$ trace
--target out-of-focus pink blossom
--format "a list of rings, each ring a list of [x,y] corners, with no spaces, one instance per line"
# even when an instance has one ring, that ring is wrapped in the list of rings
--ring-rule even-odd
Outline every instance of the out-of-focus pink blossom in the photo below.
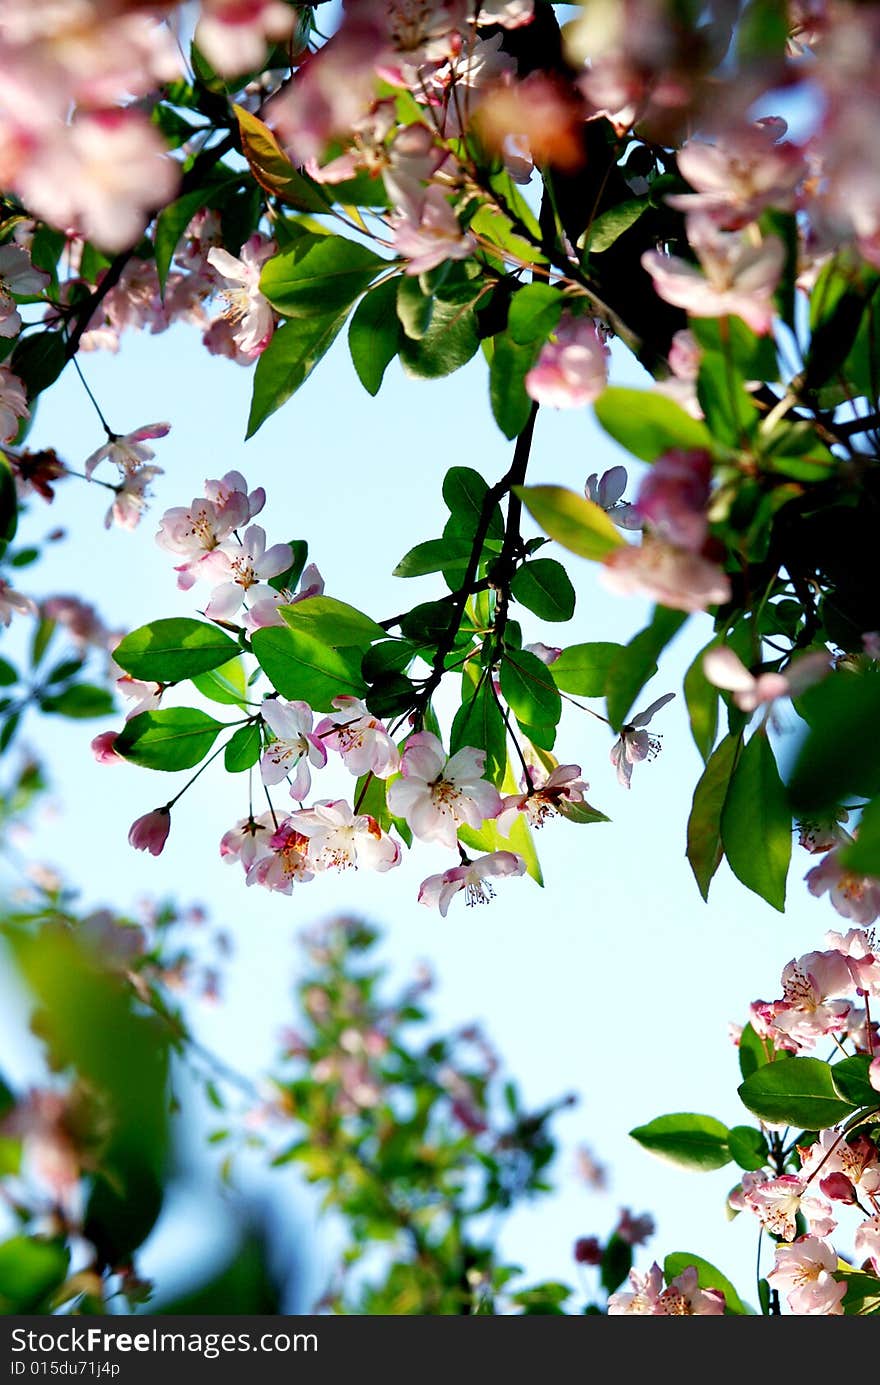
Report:
[[[646,1213],[634,1216],[627,1207],[621,1210],[615,1233],[620,1239],[632,1246],[637,1246],[645,1243],[655,1232],[655,1223],[653,1217]]]
[[[525,872],[526,864],[522,857],[509,851],[496,851],[470,862],[429,877],[422,882],[418,898],[419,902],[427,907],[437,907],[442,917],[446,916],[450,903],[457,893],[464,891],[467,906],[489,902],[494,896],[494,889],[489,880],[502,876],[521,875]]]
[[[410,737],[404,749],[401,765],[401,777],[390,784],[387,791],[387,805],[393,814],[406,819],[414,834],[421,839],[438,842],[452,850],[456,848],[458,827],[465,824],[478,830],[486,819],[494,819],[501,810],[501,798],[494,786],[482,777],[485,764],[485,751],[466,746],[447,760],[439,739],[430,732],[419,732]]]
[[[629,545],[615,549],[605,560],[600,570],[600,579],[607,588],[621,595],[644,595],[673,609],[694,612],[728,601],[731,596],[730,580],[718,564],[698,554],[647,535],[639,546]]]
[[[644,251],[641,263],[654,280],[655,291],[665,301],[685,309],[694,317],[740,316],[757,334],[769,333],[773,320],[773,295],[781,275],[785,254],[782,242],[776,236],[768,236],[758,245],[738,233],[714,232],[704,224],[690,230],[692,244],[700,260],[700,268],[678,257],[654,251]]]
[[[8,628],[14,614],[26,614],[34,616],[38,615],[38,607],[34,600],[13,589],[4,579],[0,577],[0,624]]]
[[[477,248],[477,244],[470,232],[463,232],[442,188],[431,186],[426,189],[418,220],[405,213],[391,219],[394,247],[407,262],[404,273],[415,277],[449,260],[467,259]]]
[[[129,831],[128,838],[130,845],[136,849],[149,851],[154,856],[161,854],[169,835],[171,818],[168,807],[161,807],[135,820]]]
[[[9,338],[18,334],[23,323],[15,302],[15,296],[29,296],[41,293],[49,282],[49,275],[34,268],[26,250],[17,245],[9,243],[0,246],[0,338]]]
[[[0,442],[7,443],[14,441],[19,432],[20,420],[30,418],[30,412],[27,406],[25,389],[21,380],[6,365],[0,365]]]
[[[603,1247],[596,1236],[580,1237],[575,1243],[573,1253],[576,1263],[594,1266],[600,1265],[603,1257]]]
[[[627,469],[623,466],[618,465],[606,470],[600,477],[596,472],[587,477],[584,488],[585,497],[604,510],[618,527],[625,529],[641,529],[641,522],[634,505],[622,500],[628,481]]]
[[[231,77],[259,69],[265,61],[268,46],[290,37],[296,15],[293,9],[279,0],[202,0],[201,12],[194,39],[215,70],[225,77]]]
[[[868,1073],[868,1077],[870,1084],[875,1090],[880,1091],[880,1056],[872,1059],[869,1065]]]
[[[810,870],[805,877],[810,893],[817,897],[829,891],[831,902],[838,913],[860,925],[872,924],[880,915],[880,880],[853,872],[843,865],[840,858],[842,847],[835,847],[827,853],[821,862]]]
[[[234,324],[233,337],[241,351],[252,358],[261,354],[271,340],[275,325],[275,314],[269,302],[260,290],[260,278],[263,264],[276,253],[276,243],[256,232],[241,248],[240,257],[236,258],[220,247],[210,249],[206,258],[228,286],[221,289],[220,294],[226,305],[223,316]]]
[[[793,697],[822,678],[831,669],[831,655],[824,651],[804,654],[792,660],[785,673],[766,672],[756,676],[751,674],[733,650],[726,646],[716,646],[704,655],[703,668],[708,681],[716,686],[733,692],[733,701],[743,710],[749,712],[780,697]]]
[[[678,210],[705,215],[722,228],[736,230],[755,220],[768,206],[789,211],[794,210],[796,188],[807,174],[807,164],[800,150],[789,142],[778,142],[786,128],[784,120],[764,119],[746,128],[724,132],[712,143],[699,139],[689,139],[678,152],[678,169],[696,192],[669,196],[666,200]]]
[[[642,480],[635,507],[636,515],[650,527],[652,534],[664,541],[695,553],[702,549],[708,532],[707,506],[709,501],[712,472],[712,459],[706,451],[673,449],[658,458]]]
[[[775,1264],[766,1276],[771,1286],[784,1294],[793,1313],[800,1315],[841,1315],[843,1310],[841,1301],[846,1293],[846,1284],[835,1279],[838,1257],[831,1245],[816,1236],[810,1235],[800,1238],[790,1245],[777,1245]]]
[[[525,388],[530,397],[541,404],[556,408],[579,407],[596,400],[607,384],[609,352],[593,320],[564,314],[551,339],[542,346],[537,362],[525,375]]]

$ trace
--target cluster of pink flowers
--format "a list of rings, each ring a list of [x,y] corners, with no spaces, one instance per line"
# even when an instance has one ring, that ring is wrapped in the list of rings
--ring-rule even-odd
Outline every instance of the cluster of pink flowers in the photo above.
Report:
[[[715,1289],[701,1289],[698,1284],[698,1271],[692,1266],[688,1266],[665,1287],[661,1267],[655,1263],[645,1275],[631,1269],[629,1276],[631,1288],[611,1294],[608,1303],[608,1315],[723,1315],[725,1310],[725,1297],[722,1291]]]
[[[875,955],[873,933],[853,927],[845,935],[831,932],[826,935],[827,950],[810,952],[788,963],[782,973],[782,997],[774,1002],[756,1001],[751,1008],[751,1021],[759,1035],[779,1049],[794,1052],[812,1049],[818,1039],[828,1035],[848,1037],[860,1052],[872,1052],[876,1024],[870,1025],[865,1008],[856,1008],[851,998],[880,996],[880,955]]]

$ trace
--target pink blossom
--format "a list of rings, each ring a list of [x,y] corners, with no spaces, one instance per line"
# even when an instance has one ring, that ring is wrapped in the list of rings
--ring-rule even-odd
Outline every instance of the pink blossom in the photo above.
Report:
[[[260,850],[246,868],[246,882],[248,886],[258,884],[273,891],[290,894],[295,883],[306,883],[314,878],[313,862],[310,858],[308,838],[298,830],[290,817],[277,825],[268,842],[268,850]],[[244,865],[244,853],[240,856]]]
[[[30,418],[30,412],[27,406],[25,388],[21,380],[6,365],[0,365],[0,443],[8,443],[14,441],[18,434],[20,424],[20,420]]]
[[[449,260],[467,259],[477,249],[477,244],[470,232],[463,232],[442,188],[433,185],[426,190],[418,219],[404,213],[391,219],[394,247],[406,261],[405,274],[417,276]]]
[[[400,847],[379,825],[370,814],[355,814],[345,800],[325,800],[292,815],[292,825],[309,840],[309,861],[316,871],[365,867],[381,873],[398,865],[400,860]]]
[[[880,1091],[880,1056],[872,1059],[869,1065],[868,1074],[869,1083],[875,1090]]]
[[[324,767],[328,758],[323,742],[312,731],[313,713],[304,701],[286,702],[280,699],[268,698],[262,703],[261,714],[275,737],[264,750],[260,765],[263,782],[271,786],[289,777],[291,797],[301,802],[308,794],[311,787],[310,763],[317,768]]]
[[[284,626],[284,621],[281,612],[282,607],[295,604],[310,597],[323,594],[325,587],[323,579],[316,565],[310,563],[303,571],[297,591],[293,593],[288,587],[275,588],[253,601],[244,618],[245,628],[251,631],[268,626]]]
[[[220,856],[228,865],[239,861],[247,873],[256,861],[270,852],[271,848],[270,843],[277,828],[277,824],[271,812],[267,811],[257,816],[252,815],[242,819],[232,828],[223,835],[220,844]]]
[[[731,600],[731,585],[726,573],[715,563],[695,553],[647,535],[639,546],[628,545],[618,548],[605,559],[600,571],[600,579],[607,588],[621,595],[643,595],[673,609],[694,612]]]
[[[766,1275],[773,1288],[785,1294],[791,1311],[798,1315],[841,1315],[843,1310],[841,1301],[846,1293],[846,1284],[834,1279],[838,1258],[834,1250],[827,1242],[810,1234],[796,1240],[793,1244],[776,1246],[775,1266]]]
[[[137,526],[144,511],[147,507],[149,488],[154,476],[163,474],[162,468],[151,466],[145,466],[126,472],[118,485],[114,487],[115,497],[105,516],[104,527],[109,529],[113,524],[131,531]]]
[[[434,131],[417,122],[399,129],[390,145],[383,170],[383,181],[389,197],[399,212],[412,222],[419,223],[423,216],[429,183],[448,156],[447,151],[439,146]]]
[[[655,291],[665,301],[685,309],[694,317],[740,316],[757,334],[769,333],[773,320],[773,295],[781,275],[785,252],[782,242],[775,236],[767,236],[758,246],[737,233],[712,232],[706,225],[690,229],[691,242],[701,263],[699,268],[681,258],[654,251],[645,251],[640,262],[654,280]]]
[[[184,556],[188,560],[177,567],[178,586],[188,590],[198,578],[201,560],[220,545],[236,529],[241,527],[262,510],[265,503],[265,490],[261,487],[248,494],[245,478],[238,471],[231,471],[218,480],[206,480],[204,497],[196,497],[188,508],[176,507],[164,512],[155,541],[167,551]]]
[[[874,1198],[880,1191],[880,1159],[875,1145],[866,1136],[861,1135],[849,1140],[836,1131],[828,1129],[819,1132],[818,1138],[808,1147],[797,1147],[801,1162],[801,1175],[805,1180],[821,1173],[825,1177],[838,1174],[852,1187]]]
[[[387,791],[387,804],[392,814],[406,819],[415,836],[428,841],[436,841],[452,850],[456,849],[458,826],[465,824],[478,830],[486,819],[496,818],[501,809],[501,798],[494,786],[482,777],[485,763],[485,751],[467,746],[447,760],[440,742],[431,732],[418,732],[407,740],[401,763],[401,777],[390,784]]]
[[[215,70],[226,78],[259,69],[265,61],[268,46],[289,37],[295,20],[294,11],[279,0],[203,0],[201,12],[195,35],[195,41]]]
[[[551,816],[560,812],[564,817],[566,805],[584,803],[584,793],[589,786],[580,778],[581,767],[575,764],[555,766],[549,774],[531,771],[532,782],[523,793],[506,796],[502,802],[502,811],[497,820],[498,829],[504,837],[508,835],[521,812],[532,827],[539,827]]]
[[[864,1220],[856,1230],[854,1238],[854,1249],[857,1256],[870,1260],[875,1274],[880,1274],[880,1214],[875,1214]]]
[[[631,1246],[637,1246],[645,1243],[655,1232],[655,1223],[653,1217],[646,1213],[634,1216],[627,1207],[620,1210],[618,1223],[615,1229],[616,1236]]]
[[[152,448],[145,445],[149,440],[166,436],[170,430],[170,423],[155,423],[149,425],[145,425],[124,435],[110,434],[107,442],[93,452],[85,461],[83,470],[89,479],[98,465],[106,460],[116,465],[123,476],[137,473],[144,464],[150,462],[155,454]]]
[[[26,250],[16,244],[5,244],[0,247],[0,338],[9,338],[18,334],[23,323],[15,302],[15,296],[30,296],[40,294],[50,281],[48,274],[34,268]]]
[[[708,530],[707,511],[712,473],[712,459],[706,451],[673,449],[658,458],[641,483],[635,508],[637,516],[649,526],[653,534],[664,541],[695,553],[702,549]]]
[[[791,1242],[797,1234],[796,1219],[799,1211],[805,1216],[813,1233],[824,1236],[831,1233],[836,1225],[827,1203],[810,1190],[805,1180],[792,1173],[760,1181],[744,1193],[744,1204],[773,1235]]]
[[[216,246],[207,253],[208,262],[231,287],[221,289],[220,295],[226,304],[223,316],[234,324],[233,338],[240,350],[250,357],[255,357],[265,350],[274,332],[275,314],[269,302],[260,290],[260,278],[263,264],[276,253],[277,247],[274,241],[269,241],[256,232],[241,248],[239,259]]]
[[[703,213],[722,228],[738,229],[755,220],[768,207],[794,211],[796,187],[807,174],[807,164],[801,152],[789,142],[777,142],[786,129],[783,121],[762,120],[746,128],[722,133],[713,144],[699,139],[689,139],[678,153],[678,170],[696,191],[667,197],[667,201],[680,211]]]
[[[796,697],[807,687],[820,680],[831,669],[831,656],[825,651],[805,654],[793,659],[784,673],[770,672],[752,675],[733,650],[726,646],[716,646],[704,655],[703,668],[708,681],[718,687],[732,691],[734,702],[743,710],[749,712],[780,697]]]
[[[872,930],[870,934],[859,928],[852,928],[844,935],[832,931],[825,935],[826,947],[839,952],[845,957],[856,989],[861,993],[880,996],[880,955],[875,951],[876,945]]]
[[[563,651],[562,647],[552,646],[548,646],[542,642],[538,641],[524,645],[523,648],[528,652],[532,653],[537,657],[547,666],[552,665],[561,655]]]
[[[239,546],[228,543],[210,553],[204,561],[212,575],[226,578],[215,588],[205,609],[207,619],[228,620],[237,612],[246,597],[253,600],[264,599],[272,594],[265,584],[266,580],[286,570],[292,564],[292,549],[288,543],[277,544],[267,549],[265,532],[260,526],[252,525],[246,531]]]
[[[841,847],[836,847],[827,853],[822,861],[808,872],[805,877],[810,893],[817,897],[828,891],[834,908],[844,917],[862,925],[870,924],[880,916],[880,880],[852,872],[843,865],[840,859]]]
[[[725,1310],[725,1294],[720,1290],[712,1288],[704,1290],[698,1286],[698,1273],[695,1267],[689,1265],[677,1276],[672,1279],[666,1288],[660,1293],[652,1310],[653,1315],[723,1315]]]
[[[90,744],[94,757],[99,764],[116,764],[123,763],[123,758],[116,751],[114,747],[119,733],[114,731],[106,731],[93,738]]]
[[[625,529],[641,529],[641,521],[636,513],[635,506],[622,500],[628,481],[626,467],[619,465],[606,470],[600,477],[595,473],[587,477],[584,488],[585,497],[604,510],[618,527]]]
[[[42,614],[45,619],[56,621],[65,628],[78,647],[83,650],[90,645],[105,648],[113,647],[122,637],[121,633],[111,634],[93,606],[74,596],[58,594],[47,598],[42,605]]]
[[[141,235],[153,208],[173,200],[179,177],[179,168],[169,157],[157,128],[139,110],[114,108],[88,113],[80,111],[70,126],[59,125],[52,135],[36,143],[30,159],[18,170],[17,189],[27,206],[59,229],[73,227],[106,251],[120,251],[134,244]]]
[[[398,771],[400,763],[399,752],[382,721],[373,716],[362,701],[350,695],[341,695],[333,699],[333,707],[337,709],[336,713],[323,719],[316,728],[316,734],[328,748],[337,751],[350,772],[358,776],[370,773],[383,780]]]
[[[565,312],[550,340],[542,346],[537,362],[525,376],[525,389],[531,398],[541,404],[556,408],[580,407],[595,400],[606,387],[609,352],[599,333],[596,323],[591,318],[575,318]]]
[[[653,1315],[663,1287],[663,1277],[661,1269],[655,1262],[647,1273],[642,1274],[633,1269],[629,1271],[630,1290],[619,1290],[609,1296],[607,1308],[608,1315]]]
[[[130,845],[136,849],[149,851],[154,857],[162,853],[170,831],[170,812],[167,806],[152,811],[135,820],[129,831],[128,838]]]
[[[631,786],[632,769],[635,764],[654,757],[659,753],[661,746],[659,738],[649,735],[644,729],[649,723],[656,712],[674,698],[675,693],[668,693],[659,698],[643,711],[634,715],[629,723],[623,726],[619,737],[610,751],[610,759],[616,770],[619,783],[627,789]]]
[[[575,1261],[580,1264],[595,1266],[600,1265],[603,1257],[603,1247],[596,1236],[580,1237],[575,1243],[573,1252]]]
[[[13,589],[4,579],[0,576],[0,625],[7,627],[11,624],[13,613],[37,616],[38,608],[34,600]]]
[[[491,878],[510,875],[522,875],[527,867],[523,858],[509,851],[496,851],[467,863],[429,877],[422,882],[419,892],[418,902],[428,907],[438,907],[442,917],[446,916],[451,901],[458,892],[464,891],[467,905],[471,906],[487,902],[494,897],[494,889],[490,882]]]
[[[788,963],[782,973],[783,998],[772,1005],[772,1023],[777,1029],[791,1038],[801,1047],[813,1047],[818,1037],[843,1030],[851,1007],[848,1001],[832,997],[850,994],[854,988],[851,974],[842,955],[834,951],[808,953]]]
[[[159,706],[164,689],[162,684],[151,681],[138,680],[125,673],[116,679],[116,687],[119,693],[130,701],[131,705],[124,718],[127,721],[144,712],[153,710]]]

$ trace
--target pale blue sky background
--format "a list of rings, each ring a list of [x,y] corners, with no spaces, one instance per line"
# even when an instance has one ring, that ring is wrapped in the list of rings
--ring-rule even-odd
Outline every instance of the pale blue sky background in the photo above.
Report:
[[[88,740],[107,724],[29,720],[24,738],[52,764],[61,814],[41,824],[29,849],[81,884],[83,905],[126,904],[147,893],[200,901],[235,936],[236,954],[228,970],[224,1006],[194,1005],[191,1020],[200,1039],[243,1071],[256,1073],[273,1057],[280,1027],[292,1020],[289,993],[300,929],[336,912],[358,912],[386,930],[385,953],[400,976],[424,958],[437,969],[436,1020],[447,1028],[479,1018],[534,1106],[572,1089],[581,1101],[556,1122],[562,1150],[552,1172],[558,1193],[509,1220],[502,1245],[530,1276],[576,1280],[570,1251],[577,1235],[610,1232],[620,1206],[655,1214],[658,1232],[637,1262],[689,1249],[715,1261],[754,1303],[755,1221],[725,1219],[724,1197],[738,1175],[733,1166],[705,1176],[680,1171],[651,1158],[626,1136],[630,1128],[671,1110],[707,1112],[733,1125],[748,1118],[737,1099],[738,1067],[726,1025],[745,1019],[751,999],[778,995],[780,969],[791,956],[821,945],[824,932],[844,922],[801,883],[810,859],[795,846],[788,911],[783,917],[744,890],[723,866],[704,906],[684,857],[686,818],[700,766],[680,692],[682,672],[712,631],[708,617],[693,618],[637,706],[672,688],[680,693],[651,726],[664,735],[658,760],[636,767],[630,794],[618,786],[607,755],[613,739],[599,721],[568,708],[556,753],[582,765],[592,801],[614,820],[591,828],[553,821],[537,835],[547,885],[502,880],[492,906],[469,910],[457,899],[445,920],[415,902],[421,878],[449,863],[442,850],[421,846],[390,874],[326,875],[288,897],[246,888],[241,871],[224,866],[216,851],[221,834],[247,810],[246,778],[227,777],[218,762],[175,809],[172,836],[160,859],[131,851],[125,838],[132,819],[170,797],[171,776],[94,764]],[[198,495],[205,479],[235,467],[269,491],[263,522],[272,541],[306,536],[330,593],[382,618],[441,592],[438,579],[392,579],[391,568],[413,543],[439,535],[445,515],[439,486],[450,463],[472,464],[493,480],[507,468],[511,449],[491,420],[482,357],[448,380],[426,383],[406,379],[393,364],[378,400],[361,390],[341,337],[302,392],[243,445],[252,373],[205,354],[196,331],[180,326],[159,339],[127,335],[120,356],[84,356],[82,366],[112,426],[121,432],[160,418],[173,423],[169,437],[157,443],[158,479],[153,507],[135,534],[101,528],[108,492],[71,480],[50,509],[36,500],[21,537],[36,536],[63,522],[73,537],[20,577],[21,588],[38,596],[73,590],[95,602],[110,625],[133,627],[160,616],[195,613],[194,593],[177,592],[170,557],[153,542],[161,511]],[[623,459],[586,411],[540,411],[528,479],[582,487],[586,475]],[[578,591],[577,613],[568,627],[543,624],[520,609],[525,637],[560,643],[629,638],[644,622],[647,604],[607,594],[589,563],[563,555]],[[102,440],[100,426],[72,370],[41,404],[31,443],[53,445],[76,467]],[[289,1169],[268,1174],[263,1186],[292,1219],[282,1237],[308,1263],[299,1309],[320,1293],[331,1241]],[[214,1224],[201,1191],[180,1222],[169,1212],[143,1258],[148,1273],[195,1265]],[[608,1194],[589,1192],[576,1177],[573,1151],[585,1142],[612,1175]],[[20,1080],[35,1071],[16,1034],[16,1008],[0,1013],[0,1042]],[[616,382],[649,382],[620,352],[612,374]],[[350,789],[350,781],[321,779],[318,795]]]

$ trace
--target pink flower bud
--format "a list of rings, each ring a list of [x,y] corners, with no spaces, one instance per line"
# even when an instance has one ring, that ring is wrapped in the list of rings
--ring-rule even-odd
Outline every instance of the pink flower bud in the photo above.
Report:
[[[831,1200],[847,1203],[854,1203],[856,1199],[855,1191],[852,1183],[849,1178],[841,1172],[833,1172],[820,1180],[819,1186],[823,1194]]]
[[[115,750],[115,743],[119,733],[112,731],[107,731],[96,736],[91,742],[91,748],[96,761],[101,764],[121,763],[124,759]]]
[[[133,823],[128,834],[129,843],[136,849],[147,850],[156,857],[162,852],[170,831],[170,810],[166,807],[161,807],[142,816]]]
[[[875,1057],[869,1065],[868,1074],[868,1079],[871,1086],[880,1092],[880,1057]]]
[[[589,1265],[598,1265],[602,1262],[603,1249],[597,1237],[591,1236],[589,1237],[581,1237],[575,1242],[574,1251],[574,1258],[577,1263]]]

